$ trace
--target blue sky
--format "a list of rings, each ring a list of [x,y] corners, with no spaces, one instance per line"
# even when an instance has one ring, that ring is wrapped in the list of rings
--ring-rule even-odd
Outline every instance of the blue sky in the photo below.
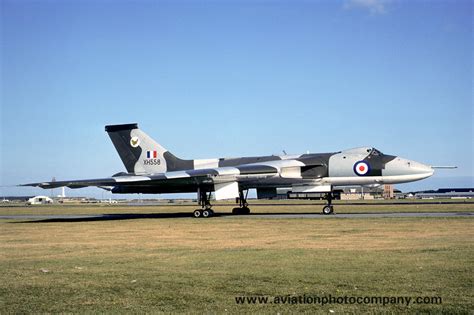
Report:
[[[1,0],[1,186],[41,180],[103,177],[125,170],[103,128],[107,124],[138,122],[140,127],[173,153],[184,158],[199,158],[289,153],[328,152],[371,144],[386,153],[398,155],[433,165],[457,165],[460,169],[439,172],[431,179],[411,185],[401,185],[401,189],[454,186],[473,186],[473,33],[472,29],[473,6],[471,1],[386,1],[373,0],[328,1],[23,1]],[[3,187],[3,194],[36,194],[44,191],[35,189]],[[98,190],[74,191],[77,196],[92,193]]]

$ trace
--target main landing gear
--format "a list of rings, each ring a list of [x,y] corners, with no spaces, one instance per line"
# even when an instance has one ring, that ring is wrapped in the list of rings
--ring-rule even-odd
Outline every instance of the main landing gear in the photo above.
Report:
[[[194,210],[193,215],[196,218],[206,218],[210,217],[214,215],[214,211],[211,209],[212,205],[210,203],[211,192],[200,191],[199,193],[198,191],[199,204],[201,205],[201,209],[198,209]]]
[[[243,191],[239,191],[239,198],[237,198],[239,203],[239,207],[233,208],[232,213],[238,215],[247,215],[250,213],[250,209],[248,207],[247,198],[248,194],[248,190],[247,189],[245,194],[244,195]]]
[[[324,215],[326,215],[333,214],[334,210],[332,204],[332,198],[333,200],[332,192],[330,192],[326,194],[326,196],[327,204],[323,207],[323,211],[322,211]]]

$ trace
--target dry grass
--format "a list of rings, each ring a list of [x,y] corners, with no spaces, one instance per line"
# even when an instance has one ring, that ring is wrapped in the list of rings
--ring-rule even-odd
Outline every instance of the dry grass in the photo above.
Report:
[[[14,223],[4,224],[0,236],[2,252],[10,252],[31,257],[36,253],[43,255],[43,244],[57,248],[63,248],[67,252],[85,248],[94,252],[94,248],[103,249],[112,249],[124,246],[149,250],[174,249],[191,250],[196,248],[200,250],[269,249],[304,249],[349,250],[360,248],[367,250],[414,250],[426,248],[436,249],[445,248],[446,244],[457,243],[461,245],[471,245],[474,239],[474,229],[470,229],[466,219],[456,220],[449,218],[422,218],[374,219],[362,220],[342,219],[326,221],[306,219],[255,219],[232,220],[224,219],[201,220],[191,219],[143,220],[134,220],[119,222],[49,223]]]
[[[0,312],[125,312],[129,311],[200,312],[327,312],[331,309],[337,312],[472,312],[473,252],[474,229],[471,218],[425,218],[329,219],[325,220],[297,219],[239,219],[217,218],[206,220],[182,219],[141,219],[93,222],[64,222],[18,223],[11,221],[0,221],[0,296]],[[370,305],[237,305],[233,297],[243,295],[272,295],[377,295],[442,296],[443,305],[382,306]]]

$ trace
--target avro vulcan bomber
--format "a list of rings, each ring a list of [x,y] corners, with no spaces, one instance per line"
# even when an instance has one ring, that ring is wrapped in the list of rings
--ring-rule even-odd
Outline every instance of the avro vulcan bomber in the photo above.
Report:
[[[181,159],[171,153],[138,128],[138,124],[106,125],[105,130],[109,135],[127,171],[105,178],[32,183],[20,186],[34,186],[48,189],[60,187],[79,188],[90,186],[96,186],[118,194],[142,193],[151,194],[196,192],[200,208],[193,212],[194,217],[209,217],[214,214],[210,200],[213,191],[215,200],[231,199],[235,198],[240,206],[233,209],[233,214],[246,214],[250,212],[247,201],[248,189],[265,192],[267,196],[280,187],[290,187],[293,192],[312,192],[323,193],[326,197],[327,203],[322,210],[324,214],[333,214],[333,187],[338,186],[358,185],[371,186],[404,183],[425,179],[433,175],[434,167],[392,155],[387,155],[372,147],[363,147],[329,153],[312,153],[297,155],[241,157],[237,158],[192,159]]]

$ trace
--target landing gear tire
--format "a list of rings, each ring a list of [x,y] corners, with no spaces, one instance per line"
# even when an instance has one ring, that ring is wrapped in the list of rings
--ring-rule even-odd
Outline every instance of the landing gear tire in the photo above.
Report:
[[[232,214],[237,215],[246,215],[250,214],[250,210],[248,207],[247,199],[248,193],[248,189],[244,195],[243,189],[239,191],[239,196],[236,200],[237,204],[238,202],[240,206],[232,209]]]
[[[202,210],[202,216],[203,218],[207,218],[213,216],[214,212],[210,209],[204,209],[206,210]]]
[[[333,211],[333,206],[331,205],[327,205],[323,207],[323,214],[326,215],[332,214],[334,210]]]
[[[247,207],[236,207],[238,208],[233,208],[232,213],[232,214],[237,215],[246,215],[250,214],[250,209]]]
[[[193,211],[193,216],[196,218],[206,218],[211,217],[215,214],[213,210],[211,210],[212,205],[210,203],[211,192],[202,191],[198,188],[198,200],[199,204],[201,207],[201,209],[197,209]]]

